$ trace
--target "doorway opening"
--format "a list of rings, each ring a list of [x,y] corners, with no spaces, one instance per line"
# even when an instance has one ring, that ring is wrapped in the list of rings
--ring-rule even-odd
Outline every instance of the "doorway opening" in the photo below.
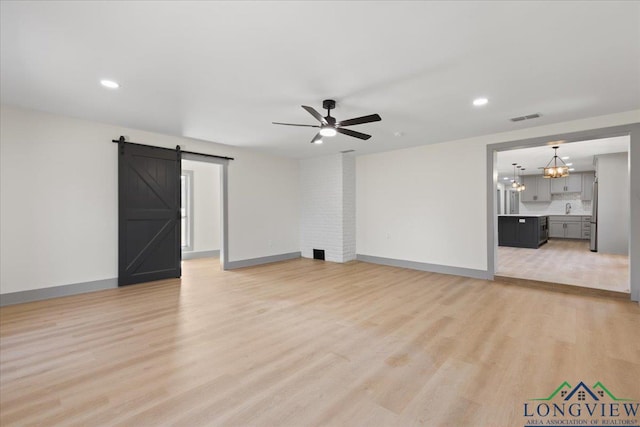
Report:
[[[578,137],[552,141],[538,138],[527,141],[491,145],[489,151],[492,195],[498,189],[503,195],[506,205],[504,209],[497,208],[490,213],[491,246],[489,250],[490,269],[501,278],[526,280],[551,284],[570,285],[625,294],[631,294],[630,268],[630,134],[608,136],[604,133],[590,138]],[[558,154],[569,166],[569,176],[562,178],[544,178],[542,170],[553,156],[552,146],[559,146]],[[528,172],[513,174],[513,162]],[[600,185],[596,184],[595,195],[593,184],[597,177]],[[494,201],[487,206],[502,206]]]
[[[226,181],[226,160],[221,160],[184,153],[181,162],[181,204],[180,208],[181,224],[181,261],[200,259],[204,262],[213,261],[207,265],[213,264],[218,265],[224,270],[227,256]]]

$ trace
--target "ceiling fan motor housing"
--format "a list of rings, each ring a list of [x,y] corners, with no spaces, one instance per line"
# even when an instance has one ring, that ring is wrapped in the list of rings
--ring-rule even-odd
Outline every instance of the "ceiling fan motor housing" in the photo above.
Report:
[[[323,101],[323,109],[325,109],[329,110],[334,109],[336,104],[335,100],[329,99]]]

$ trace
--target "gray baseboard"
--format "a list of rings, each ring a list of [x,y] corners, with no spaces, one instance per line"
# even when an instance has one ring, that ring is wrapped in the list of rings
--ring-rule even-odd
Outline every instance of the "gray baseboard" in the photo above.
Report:
[[[360,261],[376,264],[405,268],[429,272],[461,276],[479,279],[492,280],[493,278],[488,271],[449,266],[437,264],[424,263],[412,261],[387,258],[374,256],[357,254],[356,259]]]
[[[189,260],[201,258],[219,257],[220,255],[220,250],[211,250],[207,251],[202,251],[192,252],[194,251],[186,252],[182,252],[182,260]]]
[[[118,287],[118,281],[116,277],[109,279],[104,279],[95,281],[78,283],[38,289],[2,294],[0,296],[0,306],[5,306],[42,300],[84,293],[116,288]]]
[[[301,257],[301,252],[292,252],[283,254],[269,256],[250,259],[235,261],[230,261],[225,264],[225,269],[229,270],[253,266],[270,263],[293,259]]]

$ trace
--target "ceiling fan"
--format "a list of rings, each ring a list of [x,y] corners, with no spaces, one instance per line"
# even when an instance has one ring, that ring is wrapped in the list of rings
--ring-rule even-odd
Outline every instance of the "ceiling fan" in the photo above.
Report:
[[[322,136],[332,137],[339,133],[364,140],[368,140],[372,136],[363,133],[343,128],[346,126],[352,126],[372,122],[381,121],[381,117],[377,114],[373,114],[337,122],[335,118],[330,115],[330,111],[335,108],[335,100],[328,99],[323,101],[323,108],[327,110],[327,116],[324,117],[312,107],[302,105],[302,107],[321,123],[318,125],[296,124],[287,123],[273,122],[273,124],[282,125],[321,128],[311,141],[311,143],[318,144],[322,143]]]

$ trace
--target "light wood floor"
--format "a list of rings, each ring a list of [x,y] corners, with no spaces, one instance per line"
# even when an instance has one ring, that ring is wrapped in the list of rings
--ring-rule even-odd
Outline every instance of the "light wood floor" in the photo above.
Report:
[[[499,283],[356,262],[341,264],[302,259],[228,272],[220,271],[216,260],[185,261],[182,281],[172,280],[2,308],[0,312],[0,426],[38,425],[127,426],[177,425],[182,426],[524,426],[522,411],[524,400],[546,396],[564,381],[593,383],[601,381],[619,396],[640,399],[640,306],[627,301],[566,294]]]
[[[629,274],[629,256],[605,254],[590,252],[588,240],[550,239],[547,243],[536,249],[504,247],[498,246],[498,258],[497,275],[579,286],[612,291],[630,293]]]

